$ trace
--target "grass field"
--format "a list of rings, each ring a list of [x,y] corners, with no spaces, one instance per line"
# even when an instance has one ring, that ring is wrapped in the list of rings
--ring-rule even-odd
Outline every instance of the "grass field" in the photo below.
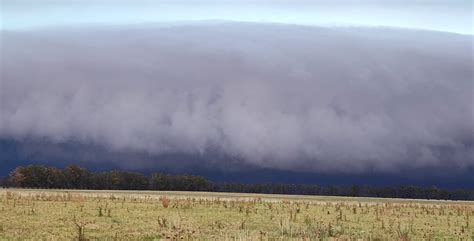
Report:
[[[220,193],[189,192],[123,191],[26,190],[18,189],[0,189],[0,240],[40,240],[156,240],[160,239],[211,240],[453,240],[474,240],[474,202],[391,199],[329,197]]]

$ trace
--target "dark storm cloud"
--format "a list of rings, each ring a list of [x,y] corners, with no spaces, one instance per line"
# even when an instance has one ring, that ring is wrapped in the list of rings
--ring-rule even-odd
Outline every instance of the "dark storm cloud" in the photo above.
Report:
[[[434,32],[377,28],[321,28],[286,25],[223,23],[210,22],[183,26],[148,26],[19,32],[2,32],[1,59],[1,113],[0,138],[22,140],[33,138],[55,143],[77,142],[100,146],[112,151],[145,152],[152,156],[170,153],[182,153],[186,155],[202,155],[217,153],[248,164],[278,169],[358,172],[366,170],[397,170],[401,168],[447,167],[458,168],[474,166],[473,87],[472,36]]]

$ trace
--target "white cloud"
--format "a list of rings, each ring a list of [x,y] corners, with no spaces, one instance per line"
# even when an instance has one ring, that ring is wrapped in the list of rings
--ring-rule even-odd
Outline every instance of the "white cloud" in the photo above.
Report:
[[[1,114],[0,137],[17,139],[42,138],[59,143],[75,141],[102,146],[111,150],[145,151],[153,155],[172,152],[197,154],[215,151],[264,167],[287,169],[362,171],[366,169],[390,170],[405,167],[474,166],[473,128],[473,101],[472,37],[454,34],[382,28],[322,28],[287,25],[221,23],[170,27],[139,26],[110,29],[101,28],[54,31],[3,32],[1,50]]]

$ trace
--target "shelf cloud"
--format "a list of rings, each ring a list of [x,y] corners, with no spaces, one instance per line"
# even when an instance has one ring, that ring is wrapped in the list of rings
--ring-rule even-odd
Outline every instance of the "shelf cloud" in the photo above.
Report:
[[[293,25],[209,21],[196,23],[168,24],[20,31],[5,31],[1,32],[0,138],[18,140],[39,139],[54,143],[78,142],[120,152],[142,152],[152,155],[175,153],[200,156],[218,152],[224,165],[227,159],[266,168],[297,170],[363,172],[367,170],[399,170],[403,168],[444,167],[465,168],[474,166],[474,97],[472,36],[448,33],[390,28],[334,27],[308,27]]]

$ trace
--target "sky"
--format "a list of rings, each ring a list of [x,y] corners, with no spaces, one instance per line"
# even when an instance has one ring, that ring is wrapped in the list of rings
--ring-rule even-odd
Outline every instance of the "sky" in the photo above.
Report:
[[[107,0],[83,0],[61,1],[48,0],[44,1],[32,0],[1,0],[1,28],[8,30],[22,30],[63,26],[84,25],[112,25],[171,22],[217,19],[221,20],[284,23],[290,24],[344,26],[357,26],[361,25],[398,27],[435,30],[468,34],[472,34],[473,26],[473,14],[472,1],[468,0],[334,0],[298,0],[294,1],[286,0],[208,0],[150,1],[140,0],[136,1],[124,0],[115,1]]]
[[[0,163],[9,167],[32,162],[73,163],[138,170],[169,168],[184,172],[198,169],[204,172],[223,169],[276,171],[281,178],[285,172],[354,175],[389,173],[393,175],[423,172],[444,173],[451,179],[474,170],[474,97],[471,5],[469,1],[342,1],[221,1],[217,4],[209,1],[150,2],[142,1],[54,1],[2,1],[0,60]]]

